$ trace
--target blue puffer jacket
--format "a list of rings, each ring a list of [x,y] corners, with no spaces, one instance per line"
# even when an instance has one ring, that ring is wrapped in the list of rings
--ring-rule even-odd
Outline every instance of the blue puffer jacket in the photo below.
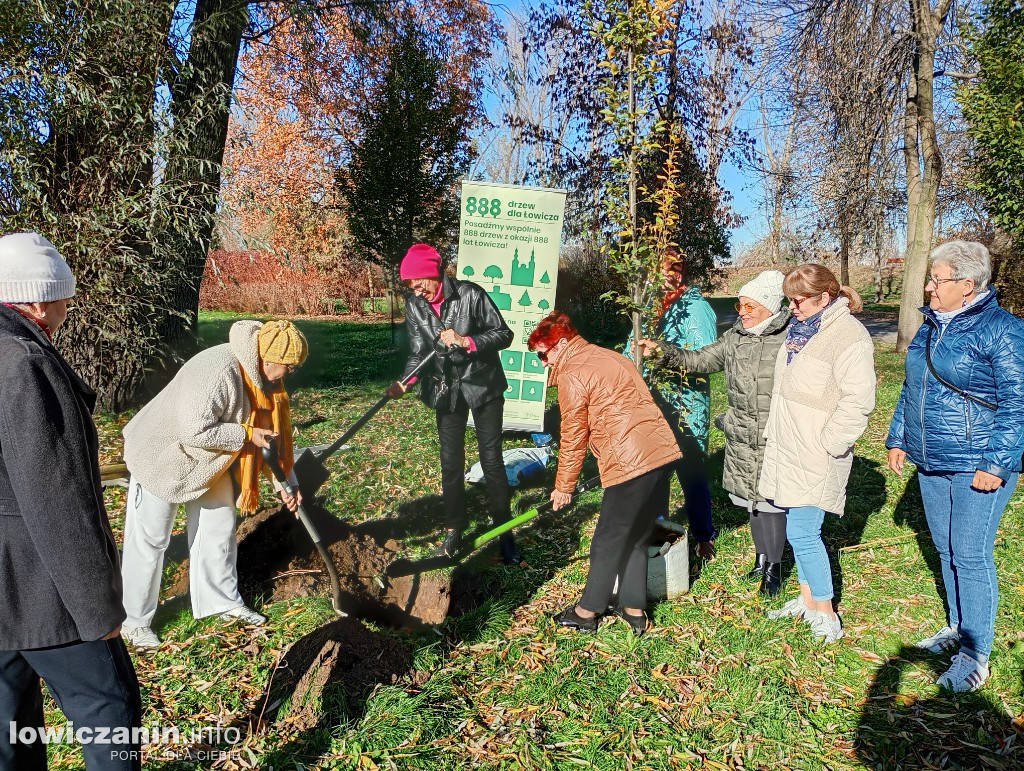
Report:
[[[901,448],[918,467],[927,471],[984,471],[1006,479],[1011,472],[1020,471],[1024,442],[1024,321],[999,307],[994,290],[951,320],[943,330],[931,308],[921,308],[926,320],[908,348],[905,367],[906,377],[886,442],[887,448]],[[932,327],[931,356],[933,367],[946,381],[999,407],[994,411],[965,398],[938,382],[928,370],[924,351],[928,328]]]

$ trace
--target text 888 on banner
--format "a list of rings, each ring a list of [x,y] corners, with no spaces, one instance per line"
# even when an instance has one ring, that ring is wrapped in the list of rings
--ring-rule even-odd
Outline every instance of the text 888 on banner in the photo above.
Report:
[[[457,278],[476,282],[485,288],[515,335],[512,345],[502,352],[502,364],[509,386],[505,393],[504,428],[537,431],[542,428],[546,388],[546,371],[537,356],[527,350],[527,339],[539,321],[554,308],[566,192],[562,190],[470,182],[462,182],[461,213]]]

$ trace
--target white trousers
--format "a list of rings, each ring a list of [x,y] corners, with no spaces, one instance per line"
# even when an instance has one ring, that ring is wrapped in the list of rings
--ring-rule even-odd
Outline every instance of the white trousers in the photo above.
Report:
[[[199,618],[221,613],[244,604],[238,589],[234,493],[230,473],[223,473],[203,496],[186,504],[190,593],[193,616]],[[121,569],[123,581],[124,605],[127,615],[124,627],[150,627],[158,605],[165,550],[168,546],[179,504],[167,502],[149,492],[133,477],[129,484]]]

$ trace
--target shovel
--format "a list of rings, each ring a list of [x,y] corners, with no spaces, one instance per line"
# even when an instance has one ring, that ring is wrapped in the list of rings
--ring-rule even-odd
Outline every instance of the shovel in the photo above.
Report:
[[[483,533],[474,539],[469,547],[461,550],[458,554],[451,556],[444,555],[413,560],[402,558],[391,563],[385,571],[388,576],[395,577],[411,575],[438,569],[448,568],[457,565],[469,554],[491,541],[550,510],[552,505],[549,500]],[[600,485],[600,478],[596,476],[579,483],[571,494],[573,498]]]
[[[294,472],[304,499],[312,501],[323,484],[331,475],[324,462],[336,452],[360,430],[392,397],[386,391],[375,404],[368,409],[343,435],[323,450],[317,453],[308,448],[304,449],[294,463]],[[403,386],[407,386],[410,380],[423,371],[435,358],[437,352],[431,351],[401,382]]]
[[[341,600],[341,592],[337,570],[329,551],[322,541],[319,533],[302,504],[299,504],[297,512],[298,518],[305,528],[325,564],[331,582],[332,600],[332,606],[339,615],[344,616],[348,614],[343,610]],[[294,487],[289,481],[279,463],[276,442],[271,440],[269,448],[262,448],[263,458],[277,481],[288,492],[294,494]]]

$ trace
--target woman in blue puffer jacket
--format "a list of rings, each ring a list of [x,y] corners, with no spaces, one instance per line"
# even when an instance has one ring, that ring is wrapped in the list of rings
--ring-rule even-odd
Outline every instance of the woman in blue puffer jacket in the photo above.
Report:
[[[938,684],[957,692],[976,690],[989,677],[988,658],[992,647],[998,592],[993,549],[998,524],[1016,485],[1024,451],[1024,321],[1001,309],[988,283],[991,273],[988,249],[977,242],[952,241],[931,252],[931,275],[925,289],[931,293],[930,307],[922,308],[925,319],[906,354],[906,377],[886,442],[889,466],[899,474],[907,457],[916,464],[927,522],[940,559],[949,609],[948,625],[915,645],[936,653],[958,650],[948,670],[938,678]]]

